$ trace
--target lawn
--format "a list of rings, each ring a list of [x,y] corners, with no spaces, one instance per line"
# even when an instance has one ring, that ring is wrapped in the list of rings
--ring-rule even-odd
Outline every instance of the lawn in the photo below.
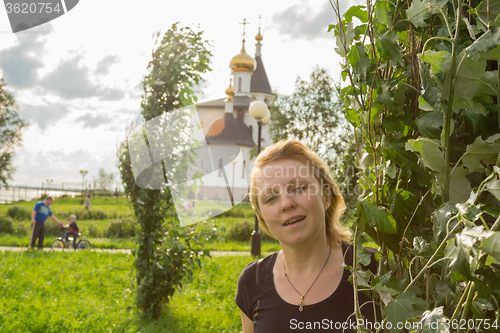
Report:
[[[82,236],[86,236],[94,248],[115,249],[132,249],[134,245],[135,226],[132,207],[125,197],[117,197],[96,196],[92,198],[92,207],[82,215],[83,207],[80,203],[80,198],[57,198],[51,207],[54,215],[64,223],[69,215],[74,214],[78,217],[78,223]],[[205,212],[217,213],[221,214],[204,222],[194,224],[198,231],[210,231],[211,237],[204,247],[209,250],[228,251],[250,251],[251,244],[250,239],[255,223],[253,210],[249,203],[243,203],[228,211],[224,212],[218,202],[196,202],[197,208]],[[22,201],[6,204],[0,204],[0,246],[28,247],[31,231],[30,214],[37,200],[28,202]],[[46,223],[46,234],[44,246],[49,248],[55,238],[61,236],[61,229],[49,218]],[[262,252],[271,252],[279,250],[279,243],[262,233]],[[10,230],[1,224],[11,223]]]
[[[175,294],[162,317],[155,321],[138,319],[134,305],[134,278],[133,257],[127,254],[84,252],[60,252],[22,251],[18,252],[0,252],[0,332],[29,332],[33,333],[62,332],[170,332],[174,333],[207,332],[241,332],[239,311],[234,301],[237,279],[242,269],[254,259],[249,256],[227,256],[202,259],[202,267],[194,271],[193,282],[185,281],[183,289]]]

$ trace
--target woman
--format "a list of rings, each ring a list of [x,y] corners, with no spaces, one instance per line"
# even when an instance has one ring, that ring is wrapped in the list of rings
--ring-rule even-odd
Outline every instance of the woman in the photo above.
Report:
[[[239,277],[236,303],[240,307],[244,333],[254,333],[296,332],[300,330],[350,332],[355,328],[353,287],[348,280],[350,272],[342,267],[343,263],[352,266],[352,247],[347,243],[352,234],[340,224],[339,218],[345,208],[342,196],[330,174],[328,166],[312,151],[298,141],[284,140],[274,144],[259,154],[251,174],[250,198],[262,229],[280,242],[282,250],[247,266]],[[363,313],[368,321],[373,321],[373,303],[363,294],[358,294]],[[377,270],[374,258],[368,268]]]

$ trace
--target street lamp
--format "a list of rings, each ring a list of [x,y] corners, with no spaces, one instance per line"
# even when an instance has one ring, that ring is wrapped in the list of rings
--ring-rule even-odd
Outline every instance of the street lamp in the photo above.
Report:
[[[251,116],[255,119],[258,124],[258,135],[257,152],[257,156],[259,155],[261,147],[261,136],[262,124],[264,121],[264,124],[268,122],[270,118],[270,113],[266,103],[262,101],[256,101],[252,102],[249,107],[249,112]],[[251,254],[255,256],[260,256],[261,252],[261,242],[257,215],[255,215],[255,229],[252,234],[252,239]]]
[[[80,172],[82,176],[82,190],[81,194],[82,192],[81,201],[81,205],[83,205],[83,200],[84,184],[84,179],[85,175],[89,172],[86,170],[80,170]]]
[[[238,161],[238,156],[234,156],[234,155],[229,158],[232,165],[233,165],[233,169],[232,186],[232,195],[233,199],[235,197],[234,186],[235,169],[235,165]],[[234,202],[233,205],[234,207]]]
[[[47,179],[46,182],[48,183],[47,188],[48,190],[47,195],[50,195],[50,184],[54,181],[52,180]]]

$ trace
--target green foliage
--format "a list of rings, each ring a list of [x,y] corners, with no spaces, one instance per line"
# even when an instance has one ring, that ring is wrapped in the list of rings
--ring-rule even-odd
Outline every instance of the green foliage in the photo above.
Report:
[[[181,228],[173,204],[172,197],[168,189],[156,190],[141,188],[135,182],[130,160],[128,141],[124,141],[118,153],[119,167],[126,194],[131,201],[137,226],[137,247],[134,251],[137,283],[136,302],[138,308],[144,316],[149,316],[156,320],[162,313],[162,308],[177,288],[181,287],[185,276],[191,276],[193,268],[199,261],[198,257],[202,252],[199,243],[201,237],[194,232],[194,226]],[[146,122],[167,112],[186,106],[193,105],[196,101],[193,90],[200,81],[201,75],[209,70],[209,58],[211,54],[206,48],[208,43],[202,39],[202,33],[193,31],[189,28],[179,28],[175,23],[165,34],[160,44],[153,52],[148,68],[148,73],[143,81],[144,94],[141,104],[142,114]],[[168,137],[168,133],[161,133],[163,140],[176,141],[175,146],[190,145],[189,138],[176,138]],[[161,169],[164,180],[171,176],[170,170]],[[183,126],[180,121],[176,126]]]
[[[111,238],[129,238],[135,236],[135,224],[132,219],[128,218],[128,219],[119,220],[111,222],[106,232],[106,237]]]
[[[7,182],[12,179],[15,169],[12,164],[12,160],[14,152],[14,148],[21,143],[22,130],[29,125],[21,119],[18,114],[18,107],[12,94],[5,89],[6,85],[1,77],[0,79],[0,159],[0,183],[4,186],[8,186]]]
[[[356,213],[357,219],[353,226],[356,244],[369,236],[379,247],[380,257],[378,273],[368,286],[379,301],[386,321],[419,321],[424,324],[432,320],[441,325],[435,331],[446,331],[444,320],[489,319],[492,323],[500,314],[500,293],[496,285],[500,280],[500,274],[494,261],[500,259],[498,252],[500,224],[500,102],[499,62],[500,42],[500,2],[496,0],[464,3],[460,0],[417,0],[402,2],[376,0],[364,6],[353,7],[341,16],[338,2],[333,3],[338,23],[329,27],[336,35],[338,53],[343,57],[341,98],[346,118],[354,128],[356,156],[353,162],[358,168],[359,185],[364,189]]]
[[[26,209],[16,205],[8,208],[7,212],[7,216],[17,220],[31,220],[31,210]]]
[[[4,216],[0,216],[0,233],[12,233],[14,232],[14,228],[12,219],[8,217]]]

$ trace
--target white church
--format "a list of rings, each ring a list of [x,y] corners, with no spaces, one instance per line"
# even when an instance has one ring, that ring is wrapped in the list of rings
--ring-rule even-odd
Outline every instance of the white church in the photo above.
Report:
[[[271,90],[262,59],[262,36],[259,29],[258,33],[255,38],[256,42],[255,57],[250,56],[245,49],[244,32],[241,51],[230,60],[229,66],[232,72],[229,86],[225,91],[226,97],[199,103],[196,105],[203,130],[205,134],[206,143],[210,146],[209,150],[197,157],[197,162],[201,169],[214,171],[209,176],[203,177],[203,185],[197,189],[193,199],[200,200],[214,200],[229,201],[230,191],[236,204],[243,201],[247,196],[249,184],[249,175],[253,161],[249,156],[250,150],[258,144],[258,122],[249,114],[249,105],[256,100],[265,102],[269,108],[275,97]],[[261,149],[270,145],[272,141],[269,129],[269,118],[262,120]]]

